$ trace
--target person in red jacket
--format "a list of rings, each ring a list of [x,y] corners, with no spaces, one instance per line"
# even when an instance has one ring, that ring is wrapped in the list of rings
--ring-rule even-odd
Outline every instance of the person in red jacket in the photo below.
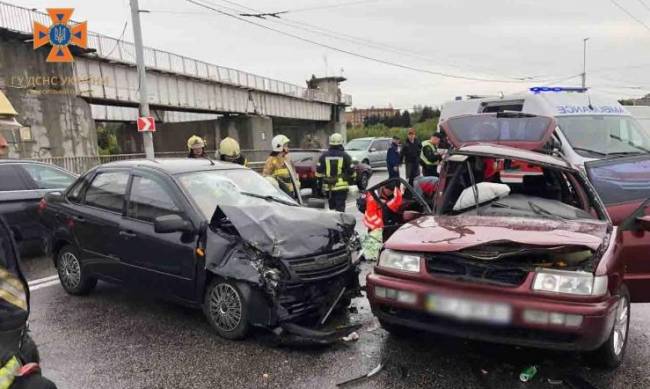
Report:
[[[400,188],[393,185],[387,185],[382,187],[377,194],[380,200],[378,203],[372,194],[366,192],[365,200],[366,202],[363,223],[370,231],[377,229],[382,228],[382,239],[385,242],[399,226],[401,219],[401,215],[399,211],[401,207],[403,200],[402,192]]]

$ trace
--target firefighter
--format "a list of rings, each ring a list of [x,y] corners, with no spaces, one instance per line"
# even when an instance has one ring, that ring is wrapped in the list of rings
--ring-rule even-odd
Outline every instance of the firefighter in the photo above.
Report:
[[[10,228],[0,216],[0,389],[18,389],[22,388],[43,389],[57,388],[52,382],[42,377],[40,372],[37,348],[27,333],[27,321],[29,313],[29,295],[27,283],[20,269],[16,244],[11,235]]]
[[[365,193],[365,205],[363,223],[370,231],[382,229],[382,239],[384,243],[401,224],[401,216],[400,211],[403,201],[402,191],[398,185],[389,183],[383,186],[375,193],[379,199],[379,203],[371,193]]]
[[[240,150],[240,146],[238,142],[234,139],[230,137],[226,137],[220,142],[219,149],[219,156],[220,160],[247,166],[247,159],[241,154]]]
[[[317,172],[323,184],[323,190],[328,193],[329,205],[329,209],[345,213],[346,201],[350,183],[354,181],[354,170],[352,166],[352,159],[343,147],[343,136],[338,133],[333,133],[329,139],[329,149],[320,156],[317,168]]]
[[[441,155],[438,152],[438,147],[440,143],[441,139],[441,134],[437,132],[432,134],[430,139],[422,142],[422,146],[420,156],[420,161],[423,171],[423,176],[434,176],[438,178],[439,174],[437,170],[439,163],[441,159]]]
[[[266,177],[270,177],[276,180],[280,188],[292,197],[297,199],[299,192],[299,182],[295,177],[291,163],[287,156],[289,152],[288,145],[291,139],[281,134],[274,137],[271,142],[272,151],[266,161],[263,170],[262,175]]]
[[[189,138],[187,142],[187,146],[189,151],[188,158],[207,158],[207,154],[205,151],[206,144],[205,140],[200,137],[196,135],[194,135]]]

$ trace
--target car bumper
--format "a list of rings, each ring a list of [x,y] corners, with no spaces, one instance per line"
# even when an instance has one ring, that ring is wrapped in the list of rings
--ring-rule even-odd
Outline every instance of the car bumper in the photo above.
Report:
[[[598,302],[590,302],[554,300],[546,296],[530,294],[523,298],[521,294],[509,293],[507,288],[468,291],[467,287],[458,286],[454,287],[437,285],[370,273],[367,278],[367,291],[373,313],[383,322],[415,329],[476,340],[530,347],[561,350],[584,351],[594,350],[606,341],[612,329],[618,297],[610,297]],[[467,301],[483,302],[489,304],[507,305],[511,311],[509,322],[497,324],[476,320],[467,320],[456,317],[432,313],[425,302],[431,294],[457,297]],[[581,324],[569,327],[565,325],[532,323],[523,313],[527,310],[532,310],[550,313],[582,316]],[[413,303],[400,302],[394,299],[378,297],[374,291],[378,286],[412,293],[417,296]]]

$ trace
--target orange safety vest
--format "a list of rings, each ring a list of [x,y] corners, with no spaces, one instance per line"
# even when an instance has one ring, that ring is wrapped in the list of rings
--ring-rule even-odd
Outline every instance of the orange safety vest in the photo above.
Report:
[[[369,192],[366,196],[366,209],[363,221],[364,225],[371,230],[375,230],[384,226],[382,208],[381,204],[377,203],[372,195]],[[402,193],[400,189],[396,187],[393,198],[387,201],[386,205],[391,211],[396,212],[398,211],[402,203]]]

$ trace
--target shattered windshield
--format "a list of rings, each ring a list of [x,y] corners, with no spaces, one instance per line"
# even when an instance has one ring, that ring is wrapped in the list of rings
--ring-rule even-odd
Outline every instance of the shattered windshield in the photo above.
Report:
[[[633,118],[629,116],[603,115],[576,115],[574,116],[561,116],[557,118],[558,125],[573,148],[577,153],[585,157],[600,158],[618,154],[638,154],[650,152],[650,134]]]
[[[290,205],[298,205],[294,200],[254,171],[242,169],[232,170],[214,170],[188,173],[180,175],[178,179],[183,187],[197,205],[204,216],[209,220],[218,205],[230,205],[245,204],[249,198],[258,198]]]
[[[588,195],[579,176],[563,170],[540,166],[521,161],[495,158],[471,157],[462,162],[448,162],[447,184],[443,194],[442,213],[453,215],[469,215],[507,217],[519,217],[557,220],[597,219],[594,215],[603,214],[594,211],[598,207]]]

